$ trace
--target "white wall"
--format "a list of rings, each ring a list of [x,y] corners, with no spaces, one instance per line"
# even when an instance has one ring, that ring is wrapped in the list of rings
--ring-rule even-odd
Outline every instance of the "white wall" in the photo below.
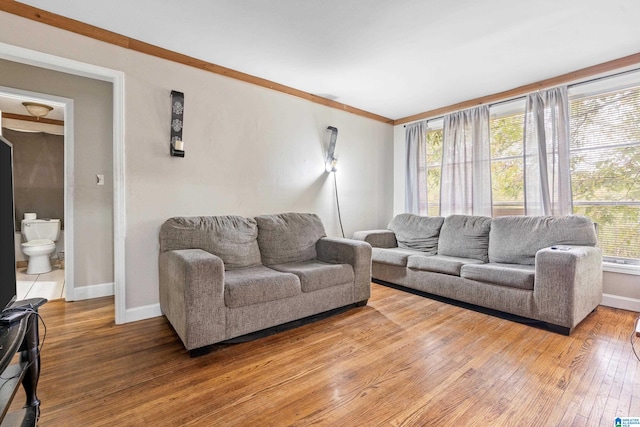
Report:
[[[160,224],[170,216],[236,214],[248,216],[289,211],[316,212],[322,219],[329,235],[339,236],[332,177],[324,171],[324,129],[330,125],[339,129],[336,152],[339,158],[338,185],[346,236],[357,230],[377,226],[390,217],[392,190],[392,126],[332,109],[263,88],[148,57],[138,57],[135,67],[145,70],[143,79],[133,79],[127,70],[127,225],[127,304],[142,305],[157,300],[157,237]],[[169,94],[171,88],[185,93],[184,141],[186,154],[184,158],[171,158],[168,153],[168,129],[170,121]],[[144,294],[130,284],[139,280],[144,275]],[[134,117],[146,126],[130,126]]]
[[[634,274],[629,274],[610,271],[616,267],[605,266],[605,270],[603,276],[603,305],[635,311],[640,311],[640,270],[635,271]],[[405,138],[404,126],[400,125],[394,127],[394,141],[393,145],[394,155],[394,169],[393,173],[394,181],[394,215],[398,213],[405,212],[404,206],[405,176],[406,169]]]
[[[406,171],[405,130],[404,126],[400,125],[394,127],[394,140],[393,144],[394,162],[394,187],[393,185],[394,196],[393,207],[394,215],[405,212],[405,179]]]
[[[332,178],[324,172],[323,130],[330,125],[339,129],[336,152],[339,158],[338,187],[346,236],[359,229],[380,228],[392,218],[393,188],[393,126],[326,107],[246,83],[120,48],[0,12],[1,42],[125,72],[125,77],[126,297],[126,309],[154,306],[158,301],[158,230],[163,221],[172,216],[237,214],[248,216],[289,211],[315,212],[321,217],[329,235],[339,236]],[[182,91],[185,95],[184,137],[186,156],[182,159],[169,157],[170,90]]]

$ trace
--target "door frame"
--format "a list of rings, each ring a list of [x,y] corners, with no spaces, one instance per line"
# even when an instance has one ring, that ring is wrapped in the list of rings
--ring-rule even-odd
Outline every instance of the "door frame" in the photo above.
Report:
[[[0,86],[0,97],[16,98],[22,101],[26,101],[44,103],[56,107],[63,108],[64,114],[64,204],[64,232],[65,262],[64,277],[65,283],[63,297],[69,301],[75,300],[74,291],[74,197],[74,158],[73,154],[74,140],[74,103],[73,99],[42,93]]]
[[[126,212],[125,197],[125,160],[124,156],[125,148],[124,128],[125,120],[124,93],[125,77],[123,72],[52,55],[0,42],[0,58],[11,61],[112,83],[113,97],[113,202],[114,228],[113,235],[114,255],[114,290],[115,324],[127,323],[126,308],[126,289],[125,280],[126,276],[125,261]],[[67,118],[65,109],[65,134],[67,127]],[[70,126],[73,122],[73,115],[69,114],[71,120]]]

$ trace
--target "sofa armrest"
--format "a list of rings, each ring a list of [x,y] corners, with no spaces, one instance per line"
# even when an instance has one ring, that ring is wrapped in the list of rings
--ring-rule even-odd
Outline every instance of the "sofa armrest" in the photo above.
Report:
[[[226,312],[224,302],[224,265],[222,259],[201,249],[186,249],[161,252],[159,256],[159,271],[160,303],[162,312],[167,318],[183,342],[187,350],[193,350],[225,339],[226,329]]]
[[[370,297],[371,275],[371,262],[372,252],[371,245],[366,242],[350,239],[332,238],[324,237],[317,242],[316,247],[318,255],[318,259],[325,262],[349,264],[353,267],[355,278],[354,302],[366,301]]]
[[[398,246],[395,234],[392,230],[381,229],[379,230],[372,230],[358,231],[353,234],[353,239],[358,240],[364,241],[368,243],[373,247],[384,248],[393,248]]]
[[[600,248],[588,246],[573,246],[566,250],[562,250],[547,248],[538,251],[535,258],[535,271],[534,298],[539,315],[550,323],[572,329],[601,303],[603,291],[602,254]]]

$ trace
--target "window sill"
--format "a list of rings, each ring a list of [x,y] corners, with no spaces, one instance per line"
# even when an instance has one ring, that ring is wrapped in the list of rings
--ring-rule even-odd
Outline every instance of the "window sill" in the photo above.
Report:
[[[607,272],[611,272],[632,275],[640,275],[640,265],[620,264],[615,263],[611,262],[603,262],[603,271]]]

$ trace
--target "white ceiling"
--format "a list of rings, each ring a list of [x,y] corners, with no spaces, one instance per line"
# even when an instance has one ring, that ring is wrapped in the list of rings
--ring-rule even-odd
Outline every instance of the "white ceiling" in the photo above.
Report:
[[[498,0],[278,0],[109,0],[23,0],[21,2],[152,44],[318,95],[332,95],[339,102],[393,119],[400,118],[474,98],[499,92],[635,53],[640,52],[640,0],[541,0],[534,1]]]

